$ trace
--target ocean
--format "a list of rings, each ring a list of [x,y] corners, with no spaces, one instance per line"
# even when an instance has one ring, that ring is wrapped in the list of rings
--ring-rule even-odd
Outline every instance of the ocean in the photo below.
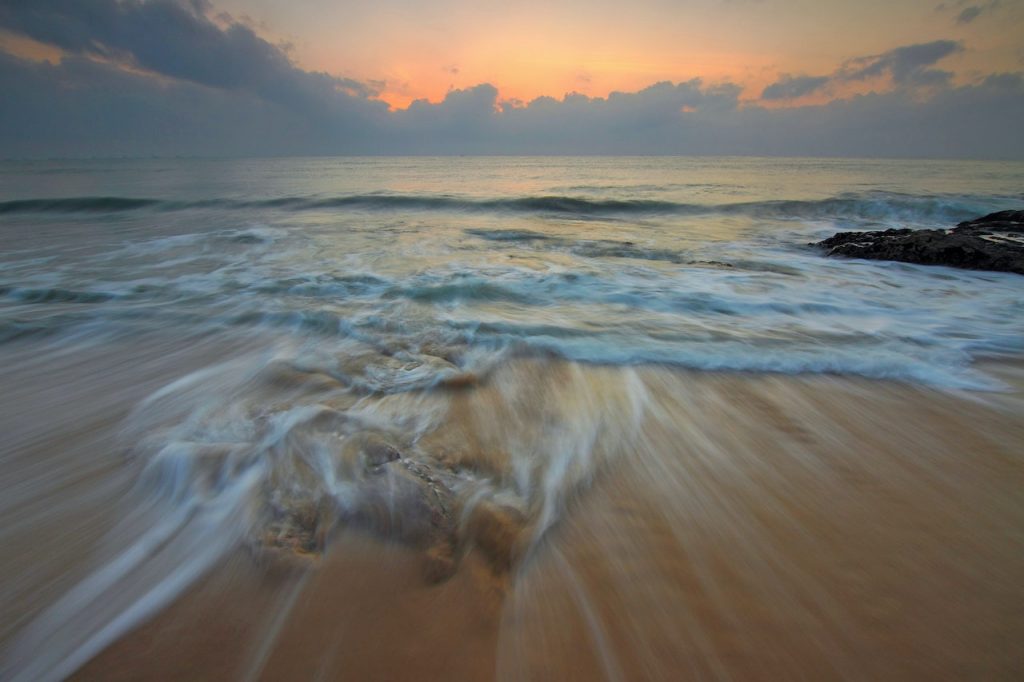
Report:
[[[4,393],[0,442],[0,545],[29,550],[2,554],[0,671],[7,680],[62,679],[138,629],[200,616],[156,617],[215,575],[228,576],[283,561],[292,572],[260,613],[272,624],[249,636],[235,673],[274,680],[274,661],[289,666],[286,622],[330,561],[375,552],[360,575],[425,554],[428,590],[459,583],[468,557],[483,556],[492,585],[496,658],[472,658],[501,678],[535,679],[536,666],[553,665],[579,642],[526,646],[507,619],[517,617],[539,632],[570,616],[593,655],[593,671],[610,679],[658,678],[685,663],[694,676],[729,677],[765,664],[779,674],[904,674],[897,657],[864,660],[881,645],[831,602],[832,588],[811,589],[765,530],[748,528],[738,508],[758,499],[788,524],[852,489],[819,469],[845,447],[927,500],[957,498],[941,465],[914,480],[905,470],[931,458],[964,464],[945,450],[956,438],[936,435],[960,415],[992,410],[969,451],[1016,462],[1007,481],[1020,474],[1018,385],[1011,369],[1024,352],[1024,282],[1019,275],[827,257],[809,244],[845,230],[941,227],[1024,204],[1024,162],[696,157],[376,157],[360,158],[7,161],[0,163],[0,380]],[[648,533],[661,514],[672,531],[710,522],[699,541],[715,552],[714,534],[744,546],[694,570],[710,593],[710,611],[758,583],[778,613],[793,612],[824,634],[790,655],[768,655],[756,636],[680,616],[684,594],[634,594],[623,585],[646,570],[621,559],[601,590],[570,569],[572,548],[600,546],[601,531],[570,543],[573,516],[602,499],[613,505],[658,495],[663,502],[628,528],[608,509],[585,512],[628,555],[654,552]],[[990,567],[1019,604],[1020,539],[1010,540],[1022,504],[982,486],[994,500],[979,524],[992,531]],[[161,678],[145,646],[124,644],[120,657],[90,673],[104,679],[127,659],[126,675]],[[740,494],[776,480],[764,467],[777,450],[794,500]],[[612,624],[628,614],[640,630],[677,633],[650,652]],[[543,609],[550,596],[534,582],[558,578],[570,603]],[[759,565],[741,588],[708,578]],[[914,645],[943,649],[943,632],[918,636],[906,630]],[[722,481],[746,466],[760,468],[738,488]],[[827,532],[810,520],[802,533],[831,538],[843,524],[837,519]],[[877,462],[893,443],[903,443],[899,466]],[[653,583],[680,584],[669,564]],[[872,596],[893,594],[869,573]],[[442,664],[437,679],[471,673]],[[917,518],[878,503],[886,518]],[[951,542],[944,531],[924,532],[937,545]],[[890,434],[885,445],[868,445],[872,433]],[[204,667],[198,677],[219,678],[218,667]],[[171,666],[172,643],[156,658]],[[650,600],[678,605],[672,616]],[[725,620],[758,616],[723,611]]]

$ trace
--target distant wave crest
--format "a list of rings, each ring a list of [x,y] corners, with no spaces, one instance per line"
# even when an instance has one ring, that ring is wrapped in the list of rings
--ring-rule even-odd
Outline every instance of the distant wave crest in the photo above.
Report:
[[[0,214],[19,213],[105,213],[129,211],[160,206],[164,202],[154,199],[98,196],[96,197],[84,197],[16,200],[0,202]]]
[[[663,200],[615,198],[593,198],[549,195],[494,198],[473,198],[445,195],[359,194],[330,197],[280,197],[260,200],[216,199],[185,201],[105,196],[15,200],[0,202],[0,214],[97,213],[113,213],[133,211],[175,211],[191,209],[305,211],[325,211],[345,209],[369,211],[426,211],[555,215],[563,217],[614,217],[639,216],[734,215],[796,220],[839,219],[929,221],[943,224],[975,216],[981,208],[976,201],[953,196],[919,196],[889,193],[847,194],[816,200],[777,200],[707,205]]]

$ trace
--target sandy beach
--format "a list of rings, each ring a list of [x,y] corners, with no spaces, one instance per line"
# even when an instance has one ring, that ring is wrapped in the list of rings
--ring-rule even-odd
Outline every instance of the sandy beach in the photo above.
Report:
[[[1016,679],[1024,673],[1020,640],[1024,632],[1024,501],[1020,494],[1024,480],[1024,372],[1019,362],[986,366],[1007,384],[1006,393],[955,393],[860,379],[689,372],[658,367],[613,368],[529,359],[510,361],[475,386],[434,390],[430,409],[444,408],[443,418],[416,446],[423,461],[474,467],[501,481],[515,476],[516,452],[568,452],[550,495],[516,519],[510,563],[501,562],[501,529],[459,535],[453,573],[439,580],[428,573],[430,547],[363,527],[334,527],[321,555],[292,557],[235,547],[180,596],[90,660],[73,677],[80,680],[201,679],[559,679]],[[32,586],[6,592],[5,611],[26,614],[4,625],[8,645],[12,627],[37,612],[89,565],[90,548],[122,520],[103,499],[114,489],[126,505],[133,494],[130,474],[99,459],[67,477],[77,503],[57,504],[63,488],[54,485],[52,497],[7,510],[4,574],[23,573]],[[121,404],[84,411],[74,433],[25,434],[35,464],[7,469],[7,476],[27,477],[73,437],[79,454],[109,447]],[[554,455],[532,472],[542,481],[554,470]],[[572,449],[580,433],[588,433],[590,448]]]

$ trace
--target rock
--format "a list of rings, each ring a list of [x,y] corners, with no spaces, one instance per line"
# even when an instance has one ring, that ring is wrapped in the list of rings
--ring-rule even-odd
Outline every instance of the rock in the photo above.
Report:
[[[477,483],[477,477],[459,466],[433,457],[421,456],[415,459],[402,453],[384,434],[369,432],[352,441],[352,452],[344,456],[352,461],[350,484],[340,497],[307,481],[297,491],[285,493],[296,480],[271,482],[267,490],[261,520],[248,544],[256,556],[296,567],[303,561],[311,567],[326,550],[336,531],[348,529],[364,532],[388,542],[395,542],[420,553],[424,578],[431,585],[449,579],[457,570],[465,553],[476,550],[496,577],[507,576],[523,552],[521,544],[528,518],[514,507],[484,499],[477,499],[468,510],[463,507],[467,494]]]
[[[998,232],[1006,231],[1019,233],[1024,232],[1024,210],[1008,210],[990,214],[974,220],[959,223],[953,232],[959,232],[977,229]]]
[[[521,512],[511,507],[500,506],[485,500],[475,506],[469,518],[465,532],[465,541],[471,542],[476,549],[480,550],[495,571],[503,573],[509,572],[521,553],[521,536],[527,521]]]
[[[342,506],[328,495],[284,498],[268,505],[267,520],[262,531],[254,540],[252,548],[259,554],[278,559],[304,558],[314,559],[324,553],[333,530],[346,527],[362,530],[383,539],[422,551],[424,559],[424,577],[431,583],[443,581],[452,575],[458,567],[456,518],[459,510],[459,500],[452,490],[454,476],[442,467],[405,457],[383,439],[369,437],[361,449],[367,469],[352,497]]]
[[[402,455],[394,446],[379,437],[370,436],[366,438],[360,450],[366,469],[375,472],[380,467],[389,462],[401,459]]]
[[[448,544],[437,544],[424,551],[422,568],[425,581],[432,585],[446,581],[454,575],[458,567],[458,562],[453,547]]]
[[[963,222],[951,230],[937,229],[916,230],[906,229],[893,229],[865,232],[841,232],[814,245],[828,249],[827,255],[882,260],[889,260],[926,265],[941,265],[968,269],[1011,272],[1024,275],[1024,211],[1001,211],[970,221]]]
[[[267,525],[261,539],[262,545],[269,549],[284,550],[300,556],[315,557],[323,551],[327,536],[334,522],[333,505],[321,498],[316,500],[308,499],[300,499],[292,500],[275,510],[274,516]]]

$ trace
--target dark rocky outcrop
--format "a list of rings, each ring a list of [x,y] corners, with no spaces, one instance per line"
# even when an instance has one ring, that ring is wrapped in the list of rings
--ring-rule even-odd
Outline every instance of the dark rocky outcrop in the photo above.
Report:
[[[933,229],[929,230],[893,229],[864,232],[841,232],[814,245],[828,249],[827,255],[882,260],[889,260],[926,265],[942,265],[968,269],[1013,272],[1024,275],[1024,211],[1001,211],[970,221],[963,222],[953,229]]]

